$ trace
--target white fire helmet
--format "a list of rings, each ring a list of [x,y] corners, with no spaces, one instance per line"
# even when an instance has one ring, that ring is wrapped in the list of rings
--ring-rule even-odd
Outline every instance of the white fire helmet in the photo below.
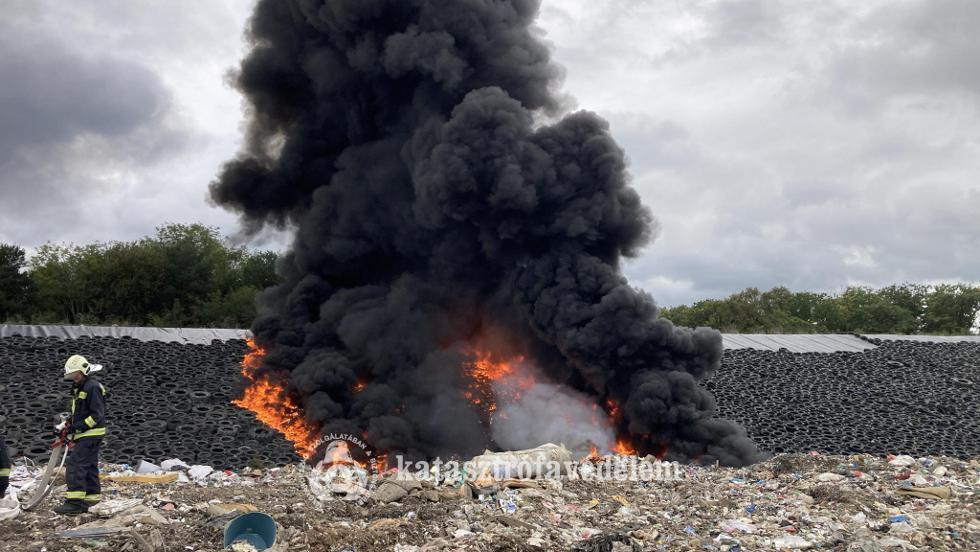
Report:
[[[64,369],[64,379],[71,379],[73,373],[80,372],[84,375],[88,376],[90,374],[102,370],[103,366],[96,364],[92,364],[84,357],[80,355],[72,355],[66,362]]]

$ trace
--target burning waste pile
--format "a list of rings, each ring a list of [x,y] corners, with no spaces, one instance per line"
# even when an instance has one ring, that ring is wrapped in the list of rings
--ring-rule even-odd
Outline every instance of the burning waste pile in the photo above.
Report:
[[[597,448],[685,461],[745,465],[763,457],[739,425],[717,417],[714,398],[699,383],[719,367],[723,347],[717,330],[680,328],[661,318],[653,298],[631,287],[619,271],[623,258],[635,254],[654,237],[656,223],[629,183],[623,151],[610,136],[607,123],[588,111],[563,116],[557,90],[561,73],[533,29],[539,1],[466,2],[368,1],[326,3],[260,0],[248,28],[252,48],[234,79],[249,104],[248,148],[226,166],[210,190],[215,202],[240,213],[246,228],[257,232],[267,225],[296,229],[291,249],[279,267],[284,283],[263,293],[255,323],[255,356],[245,372],[252,382],[242,403],[294,441],[303,455],[315,459],[320,435],[345,434],[359,437],[380,453],[413,461],[562,442],[575,453]]]

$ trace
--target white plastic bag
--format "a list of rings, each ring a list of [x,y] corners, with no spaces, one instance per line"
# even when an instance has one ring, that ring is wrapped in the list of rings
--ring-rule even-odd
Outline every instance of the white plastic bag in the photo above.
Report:
[[[12,520],[20,514],[20,504],[15,489],[9,488],[4,498],[0,500],[0,521]]]

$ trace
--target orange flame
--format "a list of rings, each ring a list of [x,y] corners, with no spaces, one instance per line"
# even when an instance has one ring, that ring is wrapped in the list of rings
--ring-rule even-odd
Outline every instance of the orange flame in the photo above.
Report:
[[[535,381],[532,375],[519,371],[518,367],[524,360],[524,356],[518,356],[508,361],[496,361],[491,352],[477,351],[473,353],[476,359],[465,365],[465,371],[471,381],[467,389],[463,391],[463,396],[474,405],[479,406],[487,418],[497,410],[497,393],[502,392],[506,394],[506,398],[513,400],[519,399],[523,391],[533,386]],[[495,388],[493,383],[505,381],[506,385]]]
[[[610,398],[606,402],[608,409],[609,417],[613,420],[618,419],[620,412],[620,406],[619,402],[614,399]]]
[[[616,444],[613,451],[617,454],[627,456],[631,456],[636,455],[636,450],[633,445],[623,438],[618,438]]]
[[[304,419],[302,409],[294,397],[287,393],[284,383],[271,379],[268,374],[256,375],[267,352],[255,344],[254,340],[248,338],[247,343],[250,350],[245,355],[242,362],[242,372],[251,382],[245,390],[242,399],[231,401],[235,405],[253,412],[261,422],[279,432],[292,442],[297,453],[305,459],[311,458],[315,450],[318,428]]]
[[[599,463],[603,461],[603,456],[599,453],[598,446],[592,445],[590,449],[590,453],[587,457],[583,458],[583,461],[590,461],[594,463]]]

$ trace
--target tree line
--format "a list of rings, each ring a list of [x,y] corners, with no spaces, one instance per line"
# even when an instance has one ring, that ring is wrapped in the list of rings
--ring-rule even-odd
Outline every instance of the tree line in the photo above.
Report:
[[[763,292],[755,288],[748,288],[725,299],[700,301],[693,304],[663,309],[663,316],[680,325],[693,327],[708,326],[730,333],[874,333],[897,334],[964,335],[976,333],[980,306],[980,287],[962,284],[944,284],[936,285],[902,284],[874,289],[866,287],[849,287],[841,293],[834,294],[792,291],[782,286]]]
[[[257,292],[279,281],[275,269],[277,254],[271,251],[254,251],[232,245],[214,228],[199,224],[170,224],[157,229],[156,234],[136,241],[101,243],[85,245],[45,244],[29,257],[23,248],[10,244],[0,244],[0,322],[43,324],[131,325],[169,327],[249,327],[255,316],[254,300]]]
[[[84,245],[44,244],[29,259],[23,247],[0,243],[0,322],[47,324],[104,324],[187,327],[248,327],[255,318],[254,298],[258,292],[278,282],[275,251],[253,251],[230,244],[216,229],[201,224],[171,224],[158,228],[155,235],[134,241]],[[699,301],[693,304],[663,309],[663,315],[677,324],[690,327],[709,326],[727,332],[750,333],[873,333],[963,335],[975,332],[980,305],[980,286],[957,284],[924,285],[904,284],[880,288],[850,287],[839,293],[793,292],[782,286],[764,292],[752,287],[723,299]]]

